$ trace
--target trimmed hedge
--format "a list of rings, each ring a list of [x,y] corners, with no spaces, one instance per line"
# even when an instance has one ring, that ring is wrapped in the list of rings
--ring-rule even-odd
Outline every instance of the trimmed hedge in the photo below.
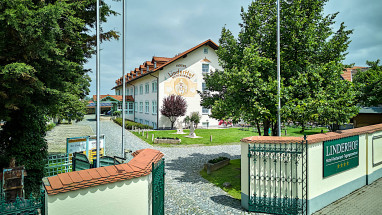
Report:
[[[221,157],[216,158],[208,161],[208,163],[214,164],[224,160],[228,160],[229,158],[221,156]]]
[[[125,119],[125,128],[130,130],[134,127],[142,129],[152,129],[152,126],[150,126],[138,123]],[[114,121],[114,122],[121,126],[122,126],[122,118],[117,118],[112,120]]]

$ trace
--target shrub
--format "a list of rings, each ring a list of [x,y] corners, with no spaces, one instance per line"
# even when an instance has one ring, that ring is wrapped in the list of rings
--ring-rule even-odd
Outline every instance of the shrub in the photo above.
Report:
[[[134,127],[142,129],[152,129],[152,126],[150,126],[142,124],[135,122],[125,119],[125,128],[130,130]],[[114,122],[121,126],[122,126],[122,118],[117,118],[112,120],[114,121]]]
[[[56,124],[52,122],[52,123],[47,124],[46,127],[46,131],[49,131],[53,129],[56,125]]]

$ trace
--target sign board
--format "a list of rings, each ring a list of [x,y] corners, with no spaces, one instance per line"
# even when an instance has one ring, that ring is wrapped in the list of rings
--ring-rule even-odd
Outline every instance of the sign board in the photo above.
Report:
[[[323,146],[323,177],[326,177],[342,172],[358,166],[359,164],[359,135],[355,136],[352,136],[340,139],[328,141],[324,141]]]
[[[90,162],[91,161],[96,158],[96,136],[83,136],[85,137],[81,137],[67,138],[67,150],[66,150],[68,154],[71,154],[75,152],[79,152],[87,155],[87,156]],[[100,139],[100,156],[103,156],[104,154],[105,136],[101,134]]]
[[[26,176],[26,172],[24,166],[19,166],[21,167],[16,167],[7,169],[3,169],[2,178],[2,194],[5,200],[8,201],[15,201],[17,197],[24,198],[24,176]]]

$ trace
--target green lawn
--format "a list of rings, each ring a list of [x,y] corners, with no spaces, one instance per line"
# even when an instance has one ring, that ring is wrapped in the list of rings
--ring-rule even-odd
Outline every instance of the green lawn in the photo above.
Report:
[[[211,145],[232,144],[239,143],[242,138],[259,135],[254,128],[225,128],[223,129],[196,129],[195,134],[203,138],[190,138],[184,137],[189,134],[189,130],[184,130],[184,134],[175,134],[177,130],[163,130],[149,131],[148,139],[146,139],[146,132],[144,136],[143,136],[137,132],[131,132],[143,140],[150,144],[153,144],[152,138],[152,134],[154,134],[154,138],[159,137],[173,138],[177,138],[181,139],[181,143],[178,145],[194,145],[192,144],[201,145]],[[301,128],[295,128],[289,127],[287,132],[287,136],[303,136],[303,133],[300,133]],[[306,130],[304,133],[308,135],[316,133],[320,133],[322,129],[327,132],[326,128],[317,128],[315,129]],[[170,144],[159,144],[162,146],[175,146]],[[209,140],[212,134],[212,142]],[[284,136],[284,131],[282,132],[283,136]]]
[[[240,200],[241,198],[241,189],[240,180],[241,182],[240,176],[241,178],[240,171],[240,159],[235,159],[237,160],[231,160],[229,165],[226,166],[218,170],[213,172],[212,172],[209,176],[205,170],[200,171],[201,176],[210,182],[219,187],[225,191],[234,198]],[[223,183],[226,183],[224,182],[229,182],[232,186],[228,188],[223,187]]]

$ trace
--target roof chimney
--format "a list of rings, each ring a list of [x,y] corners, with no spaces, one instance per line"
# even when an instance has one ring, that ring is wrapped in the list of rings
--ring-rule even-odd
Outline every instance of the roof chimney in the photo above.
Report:
[[[149,72],[149,65],[147,63],[147,72]]]

